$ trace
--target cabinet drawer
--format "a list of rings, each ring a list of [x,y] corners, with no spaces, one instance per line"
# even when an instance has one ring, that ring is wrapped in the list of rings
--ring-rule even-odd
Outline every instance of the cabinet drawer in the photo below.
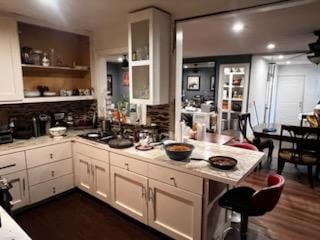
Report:
[[[70,158],[72,158],[72,152],[71,145],[70,141],[65,143],[57,144],[39,148],[34,149],[26,151],[26,157],[27,167],[30,168],[48,163],[65,159]]]
[[[39,166],[28,170],[29,182],[30,186],[38,184],[42,182],[45,182],[49,180],[69,174],[73,172],[72,158],[52,163],[45,165]]]
[[[129,157],[118,154],[117,154],[110,152],[110,164],[118,167],[123,168],[129,171],[137,173],[143,175],[147,176],[147,174],[148,164],[142,161],[137,160]]]
[[[74,143],[73,147],[74,153],[78,153],[86,156],[92,158],[109,163],[109,156],[108,151],[93,147],[92,146],[80,143]]]
[[[202,195],[203,189],[203,182],[202,178],[181,172],[167,168],[158,166],[151,164],[149,164],[148,170],[149,168],[148,175],[149,177],[179,188],[201,195]]]
[[[0,156],[0,176],[6,174],[26,169],[26,165],[25,156],[24,152],[16,152],[18,153],[9,154]]]
[[[45,199],[50,197],[68,190],[74,187],[73,177],[73,173],[65,176],[55,179],[30,187],[30,199],[31,203],[34,203]]]

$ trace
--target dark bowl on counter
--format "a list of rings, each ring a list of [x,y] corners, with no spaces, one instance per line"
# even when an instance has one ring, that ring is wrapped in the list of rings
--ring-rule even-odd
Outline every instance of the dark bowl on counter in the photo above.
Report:
[[[194,146],[190,144],[184,143],[172,143],[164,145],[164,148],[166,152],[166,153],[170,159],[178,161],[182,161],[188,159],[192,153]]]

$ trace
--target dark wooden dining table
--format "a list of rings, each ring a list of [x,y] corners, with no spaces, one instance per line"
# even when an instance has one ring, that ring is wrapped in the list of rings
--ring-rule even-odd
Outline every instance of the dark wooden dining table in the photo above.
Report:
[[[215,133],[206,133],[206,137],[205,137],[204,141],[214,143],[221,145],[225,145],[231,142],[234,138],[232,136],[219,134]]]
[[[278,140],[280,140],[281,134],[281,124],[280,124],[274,123],[276,124],[260,124],[253,127],[253,132],[255,136],[255,137],[266,138]],[[267,132],[263,130],[267,128],[274,128],[277,130],[274,132]]]

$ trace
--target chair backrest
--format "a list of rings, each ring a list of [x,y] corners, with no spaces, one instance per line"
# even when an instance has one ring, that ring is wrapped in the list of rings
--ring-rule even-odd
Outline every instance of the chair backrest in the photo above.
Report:
[[[239,129],[244,138],[250,143],[253,143],[248,139],[247,134],[247,127],[248,125],[253,133],[253,126],[252,128],[250,113],[242,113],[244,114],[239,114],[238,117],[239,123],[238,121],[239,127]]]
[[[230,146],[240,148],[251,150],[256,151],[258,151],[257,147],[252,144],[248,143],[244,143],[236,142],[237,143],[233,143],[227,146]]]
[[[299,156],[297,157],[301,158],[303,153],[307,151],[309,152],[312,151],[319,154],[320,150],[320,128],[305,127],[286,125],[282,125],[281,128],[280,142],[279,147],[279,151],[283,150],[282,146],[283,142],[288,142],[292,143],[291,147],[291,151],[294,156]],[[286,149],[288,148],[287,146]]]
[[[258,209],[262,212],[267,212],[272,211],[277,204],[280,198],[284,185],[285,181],[283,177],[277,174],[273,174],[268,176],[267,183],[267,187],[263,188],[260,190],[255,192],[251,200],[253,206]]]

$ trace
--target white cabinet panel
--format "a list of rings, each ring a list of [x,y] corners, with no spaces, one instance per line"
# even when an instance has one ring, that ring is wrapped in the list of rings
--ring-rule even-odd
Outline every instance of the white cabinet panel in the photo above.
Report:
[[[106,200],[109,196],[110,180],[109,181],[110,176],[109,171],[109,164],[100,161],[94,160],[92,160],[92,164],[91,165],[92,169],[93,183],[93,192],[96,197],[102,200]]]
[[[146,224],[147,224],[147,193],[146,193],[148,178],[139,175],[117,167],[111,166],[111,188],[112,202],[115,208],[136,219]]]
[[[71,174],[73,171],[72,159],[67,159],[65,160],[64,160],[52,163],[29,169],[28,171],[29,181],[30,186],[34,185],[59,177],[69,174]]]
[[[75,172],[76,186],[77,186],[84,191],[88,192],[89,194],[91,191],[92,187],[91,168],[91,159],[83,155],[77,153],[74,155],[75,167]]]
[[[178,171],[150,164],[149,167],[149,171],[148,175],[149,177],[160,181],[173,186],[196,193],[197,194],[201,195],[203,191],[203,183],[202,178],[188,174]]]
[[[88,157],[79,153],[75,153],[74,157],[75,167],[75,173],[76,185],[82,190],[98,198],[103,201],[107,201],[109,199],[110,191],[110,182],[109,165],[105,160],[104,162],[94,159]]]
[[[1,84],[0,93],[0,102],[13,101],[22,100],[23,96],[22,78],[22,74],[20,56],[18,34],[16,21],[12,20],[12,19],[0,16],[0,66],[0,80]]]
[[[163,183],[149,179],[150,198],[149,205],[149,216],[148,220],[150,226],[170,236],[175,239],[201,239],[201,222],[202,200],[201,196],[196,195],[180,189],[178,189]]]
[[[25,153],[23,152],[16,152],[18,153],[14,153],[0,156],[0,176],[4,174],[6,174],[22,170],[26,169]]]
[[[70,142],[66,142],[64,143],[51,145],[49,146],[37,148],[31,150],[27,150],[26,153],[27,167],[30,168],[41,165],[61,160],[69,158],[72,158],[72,151],[71,144]]]
[[[45,199],[66,191],[74,187],[73,177],[73,173],[65,176],[48,181],[47,182],[36,185],[30,187],[30,199],[31,203],[34,203]]]
[[[13,210],[24,206],[29,204],[29,200],[28,181],[26,169],[22,171],[2,176],[3,177],[7,179],[12,185],[12,188],[9,190],[11,194],[13,199],[11,203],[13,206]]]
[[[94,147],[86,144],[76,142],[73,146],[73,149],[74,153],[79,153],[88,157],[102,161],[109,163],[109,156],[108,151],[97,148]]]
[[[138,160],[122,155],[110,152],[110,161],[111,165],[117,166],[118,167],[123,168],[129,171],[137,173],[141,175],[143,175],[147,176],[148,163]]]

